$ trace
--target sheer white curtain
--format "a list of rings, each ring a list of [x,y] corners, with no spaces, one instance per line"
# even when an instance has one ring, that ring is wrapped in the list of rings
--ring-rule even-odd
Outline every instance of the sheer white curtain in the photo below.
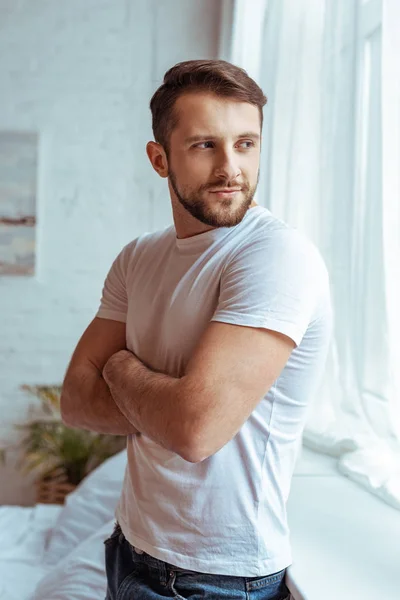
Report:
[[[400,510],[400,180],[400,97],[399,93],[400,13],[398,0],[260,0],[250,3],[242,0],[225,3],[225,22],[233,35],[229,38],[225,27],[223,56],[246,69],[261,85],[269,98],[265,114],[259,203],[269,207],[274,214],[307,233],[320,248],[330,271],[335,314],[335,330],[324,381],[311,407],[303,441],[308,447],[338,457],[338,469]]]

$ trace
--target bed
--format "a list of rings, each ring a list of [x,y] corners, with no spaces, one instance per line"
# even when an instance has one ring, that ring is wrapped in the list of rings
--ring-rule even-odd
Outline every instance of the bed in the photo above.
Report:
[[[111,534],[114,523],[114,512],[120,495],[126,463],[126,452],[124,451],[107,460],[88,476],[68,498],[64,506],[39,504],[33,507],[7,506],[0,507],[0,600],[98,600],[106,596],[106,585],[103,541]]]

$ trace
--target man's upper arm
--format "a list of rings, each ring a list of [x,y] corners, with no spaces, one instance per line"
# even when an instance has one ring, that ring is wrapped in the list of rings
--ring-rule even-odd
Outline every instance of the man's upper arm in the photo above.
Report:
[[[128,301],[127,302],[126,274],[129,258],[134,242],[124,247],[113,262],[105,280],[99,309],[96,316],[89,325],[83,334],[73,354],[68,371],[78,366],[91,364],[101,373],[107,361],[114,353],[126,348],[126,320]]]
[[[73,372],[75,368],[87,365],[93,366],[101,373],[108,359],[115,353],[126,348],[126,324],[123,322],[95,317],[84,332],[75,349],[68,370],[67,374]]]
[[[102,432],[111,432],[125,435],[136,431],[131,429],[125,418],[115,404],[102,374],[105,364],[112,355],[126,348],[126,328],[127,302],[126,273],[132,244],[124,247],[114,261],[108,273],[104,284],[100,306],[96,316],[85,330],[74,351],[64,379],[61,397],[61,411],[64,422],[70,425]]]
[[[328,282],[326,267],[316,247],[297,232],[287,229],[274,231],[267,236],[260,233],[258,238],[248,240],[230,260],[222,274],[218,306],[211,322],[201,338],[185,372],[187,396],[192,391],[193,402],[188,402],[186,426],[188,440],[191,433],[193,442],[192,453],[207,456],[218,450],[234,436],[281,373],[295,347],[300,344]]]
[[[282,371],[292,351],[296,345],[292,339],[280,333],[266,329],[234,325],[218,322],[211,322],[202,337],[188,365],[183,379],[192,398],[192,402],[189,409],[189,419],[192,424],[193,451],[200,460],[213,454],[234,437]]]

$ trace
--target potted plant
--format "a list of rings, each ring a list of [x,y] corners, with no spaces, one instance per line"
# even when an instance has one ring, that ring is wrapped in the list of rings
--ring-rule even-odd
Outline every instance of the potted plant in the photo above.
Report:
[[[25,473],[34,473],[36,486],[36,501],[43,503],[63,503],[65,496],[77,486],[83,478],[106,459],[123,449],[126,445],[126,438],[122,436],[103,434],[68,427],[62,422],[60,412],[60,404],[61,386],[29,386],[25,385],[21,387],[40,401],[41,414],[30,419],[24,424],[15,426],[23,433],[22,440],[18,446],[22,453],[17,464],[19,469]],[[0,451],[4,462],[7,448]]]

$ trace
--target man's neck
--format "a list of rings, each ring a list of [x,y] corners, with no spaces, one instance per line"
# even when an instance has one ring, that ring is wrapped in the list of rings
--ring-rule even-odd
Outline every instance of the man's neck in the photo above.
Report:
[[[194,217],[177,201],[172,201],[172,207],[173,217],[176,233],[176,237],[179,239],[189,238],[214,229],[217,228],[203,223]],[[257,206],[257,202],[253,201],[248,209]]]

